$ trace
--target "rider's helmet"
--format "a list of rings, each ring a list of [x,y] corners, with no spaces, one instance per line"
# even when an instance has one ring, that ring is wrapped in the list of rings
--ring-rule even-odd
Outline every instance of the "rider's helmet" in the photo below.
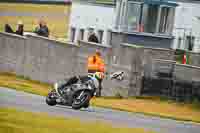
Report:
[[[104,73],[102,72],[96,72],[95,74],[95,78],[99,79],[103,79],[104,77]]]

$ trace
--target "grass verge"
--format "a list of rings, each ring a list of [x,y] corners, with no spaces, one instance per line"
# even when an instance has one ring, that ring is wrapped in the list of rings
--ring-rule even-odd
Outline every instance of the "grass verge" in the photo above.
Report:
[[[161,100],[163,99],[155,98],[142,98],[138,97],[140,98],[119,99],[113,98],[96,98],[92,99],[91,104],[95,106],[98,106],[108,108],[132,112],[137,112],[149,115],[156,116],[173,119],[185,121],[191,121],[200,123],[200,109],[199,104],[189,104],[177,103],[173,101]],[[14,74],[6,73],[0,73],[0,86],[7,87],[35,94],[46,96],[48,93],[52,86],[44,83],[41,83],[37,81],[30,80],[30,79],[19,76],[15,76]]]
[[[15,74],[9,73],[0,73],[0,86],[5,87],[12,88],[17,90],[24,91],[29,93],[36,94],[44,96],[46,96],[50,90],[52,86],[48,84],[39,82],[37,81],[29,80],[31,79],[21,76],[15,76]]]
[[[60,117],[55,117],[42,113],[34,113],[26,112],[18,110],[11,108],[0,108],[0,132],[3,133],[55,133],[88,133],[92,131],[95,131],[95,133],[128,133],[132,132],[137,133],[151,133],[144,130],[145,129],[133,128],[115,128],[110,125],[105,123],[95,122],[91,123],[87,122],[82,123],[81,121],[74,119],[67,119]]]
[[[192,104],[175,103],[175,102],[162,101],[149,99],[111,99],[97,98],[92,100],[92,104],[96,106],[100,106],[106,108],[110,108],[118,110],[131,112],[140,113],[147,115],[160,117],[163,118],[167,118],[182,121],[190,121],[198,123],[200,123],[200,111],[199,106],[197,109],[196,105]]]

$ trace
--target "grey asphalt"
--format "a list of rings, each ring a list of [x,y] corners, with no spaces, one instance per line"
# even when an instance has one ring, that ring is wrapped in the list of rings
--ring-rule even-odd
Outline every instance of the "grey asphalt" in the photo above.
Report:
[[[102,108],[95,107],[91,107],[87,109],[78,110],[74,110],[69,107],[63,106],[48,106],[45,102],[45,97],[31,94],[19,91],[17,91],[5,88],[0,88],[0,107],[14,107],[25,111],[38,112],[45,112],[53,116],[60,116],[68,118],[77,118],[84,122],[84,121],[88,121],[92,122],[101,121],[106,122],[113,125],[115,127],[130,127],[143,128],[148,131],[154,131],[157,133],[200,133],[200,124],[195,123],[191,122],[185,122],[168,119],[165,119],[157,117],[147,116],[140,114],[114,110]]]

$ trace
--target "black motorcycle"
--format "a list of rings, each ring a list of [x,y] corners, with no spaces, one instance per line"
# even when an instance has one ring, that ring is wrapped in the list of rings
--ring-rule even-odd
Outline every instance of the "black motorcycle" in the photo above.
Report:
[[[53,106],[57,104],[63,105],[70,106],[74,109],[88,108],[90,104],[90,99],[94,96],[96,95],[96,91],[99,86],[99,80],[105,77],[104,76],[102,73],[95,73],[93,74],[89,74],[86,76],[76,76],[66,80],[60,81],[54,84],[54,88],[51,91],[46,98],[46,103],[51,106]],[[122,80],[123,80],[124,74],[124,72],[114,72],[110,77],[111,79]]]

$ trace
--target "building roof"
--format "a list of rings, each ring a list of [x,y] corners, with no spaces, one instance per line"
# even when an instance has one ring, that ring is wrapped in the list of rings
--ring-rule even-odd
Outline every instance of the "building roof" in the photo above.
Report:
[[[161,5],[174,6],[175,7],[179,5],[177,3],[176,0],[144,0],[145,3],[150,4]]]
[[[132,1],[139,2],[147,4],[159,5],[163,5],[175,7],[179,5],[177,4],[176,0],[129,0],[127,1]]]

